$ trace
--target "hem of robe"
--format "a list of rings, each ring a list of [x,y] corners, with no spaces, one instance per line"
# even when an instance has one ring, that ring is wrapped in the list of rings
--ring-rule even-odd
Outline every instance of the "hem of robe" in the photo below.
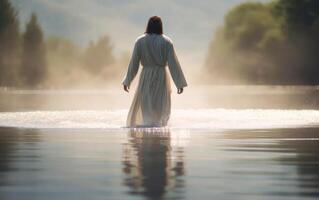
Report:
[[[167,126],[170,117],[171,105],[171,87],[167,69],[167,67],[158,67],[153,68],[143,67],[140,77],[139,81],[129,112],[126,123],[127,127],[134,128],[139,128],[143,127],[147,128],[152,127],[163,127]]]

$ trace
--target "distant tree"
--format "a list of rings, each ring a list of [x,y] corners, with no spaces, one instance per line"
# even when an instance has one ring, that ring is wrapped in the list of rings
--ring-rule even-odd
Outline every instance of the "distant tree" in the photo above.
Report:
[[[240,80],[248,83],[263,84],[267,83],[270,75],[274,81],[279,76],[273,71],[277,71],[274,59],[269,59],[278,49],[284,38],[283,37],[280,25],[280,20],[278,20],[273,16],[272,11],[273,5],[271,4],[267,5],[260,3],[249,2],[238,5],[229,11],[225,17],[225,21],[224,26],[218,29],[211,44],[206,64],[209,70],[212,74],[216,74],[216,77],[211,78],[218,82],[223,82],[225,79],[227,83],[236,83]]]
[[[26,27],[26,31],[23,35],[23,52],[22,59],[21,74],[24,86],[31,87],[37,86],[45,79],[47,71],[46,64],[46,49],[43,40],[43,33],[37,19],[36,15],[33,13]]]
[[[45,43],[46,45],[47,58],[48,64],[50,68],[66,72],[72,70],[76,67],[79,67],[80,58],[82,50],[75,44],[71,41],[67,39],[55,36],[49,36]]]
[[[110,67],[111,64],[114,64],[115,58],[114,60],[113,51],[113,46],[111,45],[111,41],[109,37],[110,36],[105,36],[98,39],[97,43],[91,42],[90,42],[87,48],[84,53],[83,57],[84,65],[84,69],[90,73],[96,75],[100,74],[106,67]]]
[[[17,13],[12,6],[9,0],[0,0],[0,86],[12,86],[16,85],[19,65],[20,60],[19,59],[20,44],[19,27],[19,23],[17,17]]]
[[[275,0],[267,3],[259,3],[249,2],[238,5],[229,11],[225,17],[224,25],[217,31],[214,38],[211,43],[206,62],[208,70],[212,74],[210,78],[216,82],[228,83],[269,84],[319,84],[319,59],[318,55],[319,49],[319,0]]]
[[[277,40],[280,41],[282,37],[280,30],[280,21],[272,15],[272,5],[267,5],[260,3],[245,3],[238,6],[233,9],[226,15],[225,20],[225,26],[224,31],[226,39],[231,40],[235,46],[232,47],[238,48],[244,50],[263,50],[268,47],[272,48],[273,43]]]
[[[301,82],[307,84],[319,84],[318,72],[319,74],[319,59],[318,55],[319,49],[319,0],[279,0],[276,6],[277,15],[282,16],[283,20],[283,29],[287,38],[290,48],[288,52],[295,52],[292,58],[287,59],[288,63],[284,63],[287,65],[291,65],[301,78]]]
[[[286,28],[290,31],[297,32],[311,32],[314,27],[314,26],[318,25],[319,15],[319,1],[317,0],[279,0],[276,6],[277,6],[277,13],[284,17],[285,21]]]

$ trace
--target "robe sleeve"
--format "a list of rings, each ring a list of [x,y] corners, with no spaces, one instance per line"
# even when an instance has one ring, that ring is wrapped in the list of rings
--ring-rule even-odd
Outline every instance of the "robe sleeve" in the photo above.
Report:
[[[170,73],[175,84],[177,88],[182,88],[187,86],[187,83],[182,70],[179,62],[174,49],[173,43],[169,43],[168,50],[168,65]]]
[[[135,77],[138,71],[140,62],[140,50],[138,41],[136,41],[134,47],[132,55],[129,63],[127,72],[125,77],[122,82],[123,85],[130,86],[131,83]]]

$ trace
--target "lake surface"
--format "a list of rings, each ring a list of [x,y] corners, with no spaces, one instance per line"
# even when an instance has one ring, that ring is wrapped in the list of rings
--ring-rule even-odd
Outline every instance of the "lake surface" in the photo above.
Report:
[[[30,129],[0,128],[0,199],[28,199],[32,200],[55,199],[182,199],[306,199],[319,199],[319,147],[318,128],[313,128],[216,131],[159,130],[132,130],[110,131],[99,129]]]
[[[184,96],[173,95],[173,108],[169,128],[128,129],[124,127],[127,109],[134,94],[126,95],[115,90],[93,91],[51,91],[1,90],[0,95],[0,158],[0,198],[5,200],[88,199],[215,199],[253,199],[319,199],[319,114],[317,98],[318,92],[316,87],[200,87],[187,89]]]

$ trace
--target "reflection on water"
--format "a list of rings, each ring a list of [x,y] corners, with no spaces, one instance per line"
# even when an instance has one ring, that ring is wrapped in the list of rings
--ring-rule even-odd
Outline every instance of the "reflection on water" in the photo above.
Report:
[[[169,130],[163,131],[150,131],[146,129],[129,130],[129,141],[124,145],[123,160],[123,171],[126,175],[124,184],[130,187],[131,189],[130,193],[142,195],[148,197],[157,199],[164,196],[168,192],[176,191],[179,188],[183,187],[184,183],[183,182],[184,180],[179,177],[184,175],[183,147],[177,147],[176,149],[172,146],[171,133]]]
[[[178,132],[168,129],[151,131],[146,129],[110,131],[81,129],[77,130],[57,129],[16,129],[0,128],[0,200],[39,200],[72,199],[83,200],[92,199],[96,200],[115,199],[160,199],[164,200],[173,199],[216,199],[220,200],[233,199],[243,199],[247,200],[264,199],[296,200],[305,199],[315,200],[319,198],[319,141],[318,128],[247,130],[217,131],[202,131]]]
[[[33,184],[32,179],[37,173],[37,171],[41,170],[38,165],[41,159],[37,145],[41,142],[41,137],[36,130],[24,129],[13,129],[1,128],[0,131],[0,199],[2,200],[11,199],[19,199],[18,195],[14,198],[14,195],[7,195],[9,190],[13,190],[17,194],[21,189],[25,189],[28,185]],[[28,198],[26,195],[25,197],[27,200]]]
[[[236,141],[231,144],[227,145],[227,151],[234,152],[239,152],[244,155],[251,154],[255,154],[259,151],[259,155],[263,155],[270,156],[274,162],[284,170],[279,173],[274,173],[274,170],[269,169],[261,170],[260,174],[264,173],[265,178],[272,178],[274,185],[279,187],[266,189],[264,190],[265,195],[300,199],[307,198],[319,198],[319,135],[318,128],[308,128],[304,129],[279,129],[256,134],[256,131],[240,131],[235,135],[232,133],[226,133],[221,137]],[[257,176],[253,170],[245,175],[249,176],[253,175]],[[292,185],[296,185],[296,190],[288,190]],[[291,173],[292,169],[296,171],[296,175]],[[236,172],[240,173],[240,170],[233,170]],[[262,142],[253,142],[259,140]],[[238,142],[240,141],[247,141],[245,142]]]
[[[173,96],[173,103],[178,102],[172,111],[172,129],[143,129],[129,130],[120,128],[124,122],[130,100],[125,99],[122,90],[88,91],[34,91],[0,90],[0,111],[8,111],[0,113],[0,126],[13,127],[9,128],[0,127],[0,200],[48,200],[65,199],[88,200],[123,199],[127,200],[140,199],[215,199],[219,200],[238,199],[250,200],[263,199],[296,200],[305,199],[314,200],[319,198],[319,130],[318,125],[319,87],[268,87],[262,86],[240,87],[226,87],[198,86],[188,88],[183,96]],[[186,108],[202,108],[198,109],[184,110]],[[232,109],[213,109],[211,108],[232,108]],[[245,110],[233,108],[249,108]]]
[[[296,140],[286,141],[282,141],[276,146],[288,149],[296,153],[296,157],[294,160],[280,159],[283,165],[297,165],[298,181],[298,186],[303,189],[299,191],[299,196],[310,196],[319,197],[319,150],[318,131],[316,131],[317,136],[315,138],[311,138],[308,141],[300,138]]]
[[[0,133],[0,156],[1,160],[0,164],[0,174],[2,174],[1,172],[12,172],[23,169],[24,170],[37,170],[35,163],[40,160],[39,152],[33,150],[37,149],[37,144],[41,139],[36,130],[26,129],[2,129]],[[13,162],[15,159],[19,159],[19,165]],[[0,185],[4,184],[3,183],[3,179],[0,179]]]

